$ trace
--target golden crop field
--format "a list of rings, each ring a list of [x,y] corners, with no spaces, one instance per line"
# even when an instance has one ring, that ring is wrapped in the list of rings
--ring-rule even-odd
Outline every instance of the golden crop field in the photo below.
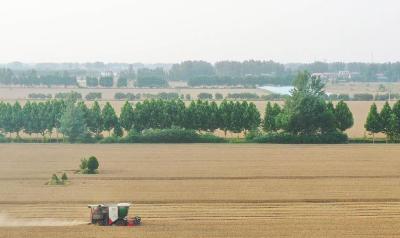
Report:
[[[122,238],[127,237],[393,237],[399,236],[400,210],[400,147],[395,145],[274,145],[238,144],[141,144],[120,145],[46,144],[1,144],[0,150],[0,237],[63,237],[67,238],[82,237]],[[87,203],[130,202],[134,204],[130,211],[131,216],[140,215],[144,224],[139,227],[100,227],[87,225],[89,214]],[[100,162],[100,173],[96,175],[85,175],[75,174],[81,158],[90,155],[96,155]],[[67,172],[71,182],[65,186],[45,186],[52,173]]]

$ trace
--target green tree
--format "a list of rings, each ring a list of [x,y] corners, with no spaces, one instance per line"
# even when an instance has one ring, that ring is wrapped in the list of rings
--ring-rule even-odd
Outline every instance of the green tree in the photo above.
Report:
[[[370,109],[366,122],[364,126],[366,130],[372,133],[373,139],[373,144],[375,141],[375,134],[381,132],[382,130],[382,124],[380,116],[377,110],[377,107],[375,103],[373,103],[370,108]]]
[[[300,72],[294,82],[295,87],[293,90],[291,96],[287,98],[282,113],[278,116],[279,126],[281,127],[287,132],[297,135],[312,135],[330,132],[335,130],[335,122],[334,113],[328,109],[324,99],[324,90],[323,92],[324,85],[320,79],[313,77],[307,72]]]
[[[51,112],[48,108],[47,104],[43,102],[41,102],[37,104],[35,116],[36,116],[35,121],[36,119],[35,127],[36,133],[38,133],[42,135],[43,141],[45,140],[45,135],[48,128],[51,123],[51,116],[50,112]]]
[[[89,121],[88,125],[87,125],[90,132],[95,134],[97,138],[98,137],[99,137],[103,130],[103,123],[102,112],[98,102],[96,101],[95,101],[89,111]]]
[[[126,87],[128,86],[128,82],[127,78],[123,77],[119,77],[117,81],[117,87]]]
[[[69,102],[64,113],[63,114],[61,118],[61,126],[60,130],[64,135],[68,137],[69,141],[74,142],[80,138],[84,138],[86,131],[85,113],[82,109],[82,108],[75,106],[75,104],[71,102]]]
[[[242,104],[238,101],[237,100],[234,104],[233,109],[231,116],[231,123],[230,130],[235,133],[239,133],[243,131],[244,129],[244,116],[246,112],[247,102],[246,104]]]
[[[13,107],[10,103],[6,103],[3,110],[3,120],[2,118],[3,124],[3,129],[5,133],[9,133],[11,138],[11,133],[14,132],[13,114],[12,111],[13,111]]]
[[[344,131],[352,127],[354,123],[354,120],[353,115],[350,110],[346,103],[342,100],[336,105],[336,108],[334,109],[336,124],[337,128],[341,131]]]
[[[18,101],[16,102],[15,102],[12,108],[12,115],[13,133],[14,131],[17,135],[18,138],[19,136],[19,134],[23,127],[23,123],[24,123],[23,119],[23,115],[22,108]]]
[[[118,119],[117,117],[114,109],[108,101],[103,108],[102,112],[103,124],[105,130],[109,132],[109,135],[111,135],[111,131],[115,126],[118,121]]]
[[[208,126],[207,126],[209,131],[213,132],[217,129],[219,128],[221,119],[220,117],[220,113],[219,108],[216,102],[214,102],[214,101],[210,103],[209,108]]]
[[[5,117],[6,113],[5,106],[6,108],[5,102],[4,104],[1,100],[0,103],[0,132],[3,133],[4,131]]]
[[[245,132],[246,133],[248,132],[246,131],[256,130],[260,125],[261,121],[260,114],[255,104],[251,102],[248,105],[246,101],[243,101],[242,103],[242,107],[243,107],[245,111],[244,116],[244,124],[243,128]]]
[[[87,162],[87,168],[89,173],[95,173],[96,171],[99,167],[99,163],[96,157],[93,156],[89,157],[89,158]]]
[[[126,101],[121,110],[120,119],[120,123],[123,128],[127,131],[130,131],[132,128],[134,120],[134,111],[132,105],[127,101]]]
[[[113,134],[113,136],[118,137],[122,137],[123,135],[123,131],[120,123],[119,120],[118,120],[114,127]]]
[[[388,141],[389,137],[391,137],[393,133],[392,126],[392,110],[388,102],[386,101],[379,115],[379,116],[381,120],[382,131],[386,136],[386,142]]]
[[[54,126],[56,131],[56,135],[57,141],[59,136],[58,136],[61,126],[61,118],[64,113],[66,109],[66,105],[64,101],[62,100],[55,100],[52,102],[53,106],[54,124]]]
[[[30,135],[32,135],[33,132],[34,134],[34,128],[33,130],[34,124],[34,118],[33,113],[34,115],[33,108],[33,104],[29,101],[24,105],[23,109],[22,114],[23,112],[23,122],[24,132]]]
[[[234,106],[233,102],[231,101],[223,100],[219,107],[220,117],[220,124],[219,128],[224,131],[225,136],[226,138],[227,132],[227,131],[231,130],[232,120],[232,114]]]
[[[89,109],[86,105],[85,102],[81,101],[80,101],[78,102],[77,102],[76,106],[80,108],[81,111],[83,111],[85,120],[85,124],[88,126],[91,122],[90,110]]]
[[[391,129],[394,139],[399,139],[400,135],[400,101],[398,101],[393,105],[392,110],[391,125]]]
[[[264,116],[263,125],[263,129],[268,132],[274,132],[278,130],[279,129],[277,121],[277,116],[281,113],[281,109],[279,105],[275,103],[274,103],[273,107],[270,102],[268,102],[266,107]]]

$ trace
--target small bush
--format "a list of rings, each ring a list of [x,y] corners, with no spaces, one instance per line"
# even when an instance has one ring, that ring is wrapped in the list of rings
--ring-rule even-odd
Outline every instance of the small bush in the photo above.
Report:
[[[197,95],[198,99],[203,100],[209,100],[213,99],[213,95],[209,93],[201,93]]]
[[[91,101],[97,100],[102,98],[102,93],[98,92],[89,92],[85,97],[86,100]]]
[[[276,94],[269,94],[267,95],[262,95],[260,98],[260,99],[268,101],[277,101],[284,100],[285,98],[285,96],[284,95]]]
[[[288,144],[339,144],[348,142],[348,138],[346,134],[339,132],[332,132],[330,133],[314,135],[294,135],[287,133],[271,133],[256,137],[250,140],[251,142],[260,143],[265,143]]]
[[[389,94],[378,94],[376,95],[375,96],[375,100],[378,101],[385,101],[389,100]]]
[[[28,98],[33,99],[51,99],[52,97],[52,95],[51,94],[35,93],[30,93],[28,96]]]
[[[223,95],[220,93],[216,93],[215,95],[215,99],[218,100],[222,100],[223,99]]]
[[[48,185],[62,185],[66,184],[64,182],[64,180],[60,180],[56,174],[53,174],[50,180],[47,184]]]
[[[87,168],[90,174],[91,173],[95,173],[95,172],[98,168],[99,167],[99,163],[96,157],[94,156],[90,156],[92,157],[89,157],[87,164]]]
[[[126,100],[130,101],[139,100],[141,98],[141,94],[139,93],[137,94],[129,93],[118,92],[114,94],[114,99],[119,100]]]
[[[96,157],[94,156],[92,156],[87,159],[86,158],[82,159],[81,160],[80,168],[80,172],[84,174],[96,174],[97,172],[98,166],[99,168],[99,163]]]
[[[353,96],[353,100],[356,101],[370,101],[374,99],[374,96],[372,94],[366,93],[361,93],[357,94],[354,94]]]
[[[106,137],[102,139],[101,139],[99,143],[104,144],[109,144],[116,143],[125,142],[120,138],[122,137],[112,136],[108,136],[110,137]]]
[[[72,91],[70,92],[60,93],[56,93],[55,96],[56,99],[70,99],[75,101],[81,99],[82,99],[82,94],[81,94],[77,92]]]
[[[68,179],[68,177],[66,173],[64,172],[62,175],[61,180],[63,181],[67,181]]]
[[[171,128],[169,129],[151,129],[145,130],[141,133],[134,131],[130,131],[127,137],[123,139],[124,142],[133,143],[211,143],[224,142],[225,140],[212,134],[199,134],[195,131],[181,128]]]
[[[246,141],[250,141],[257,137],[258,137],[262,136],[262,132],[258,130],[252,130],[248,132],[245,136]]]
[[[350,100],[350,96],[347,94],[340,94],[337,96],[337,100],[349,101]]]
[[[257,94],[253,93],[249,93],[243,92],[245,93],[229,93],[227,96],[227,98],[231,99],[240,100],[244,99],[245,100],[256,100],[260,98]]]
[[[81,162],[80,167],[79,165],[81,171],[86,170],[88,165],[87,166],[88,162],[86,158],[82,158],[84,159],[81,159]]]

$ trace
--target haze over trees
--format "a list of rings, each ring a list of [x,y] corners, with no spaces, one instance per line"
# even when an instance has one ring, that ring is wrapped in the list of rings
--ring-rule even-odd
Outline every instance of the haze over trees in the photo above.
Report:
[[[239,85],[253,87],[251,86],[268,84],[277,85],[291,85],[296,76],[297,72],[306,70],[311,73],[336,73],[339,79],[354,82],[393,82],[400,81],[400,62],[390,63],[348,63],[336,62],[332,63],[318,62],[307,64],[283,64],[272,61],[247,60],[242,62],[236,61],[220,61],[213,64],[203,61],[185,61],[174,65],[162,64],[154,65],[114,63],[106,64],[101,62],[81,64],[47,64],[25,65],[21,63],[13,63],[0,66],[0,85],[49,86],[77,86],[79,78],[84,78],[88,87],[127,87],[130,80],[138,87],[168,87],[168,81],[185,81],[190,86],[206,86],[221,85],[232,86]],[[102,74],[108,72],[108,77]]]

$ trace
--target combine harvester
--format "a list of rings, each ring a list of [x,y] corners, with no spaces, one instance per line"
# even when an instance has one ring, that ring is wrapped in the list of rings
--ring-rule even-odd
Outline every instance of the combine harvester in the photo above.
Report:
[[[141,219],[138,215],[132,219],[129,219],[128,216],[129,209],[131,205],[130,203],[119,203],[117,204],[107,204],[87,205],[91,210],[91,224],[96,224],[102,226],[136,226],[141,224]]]

